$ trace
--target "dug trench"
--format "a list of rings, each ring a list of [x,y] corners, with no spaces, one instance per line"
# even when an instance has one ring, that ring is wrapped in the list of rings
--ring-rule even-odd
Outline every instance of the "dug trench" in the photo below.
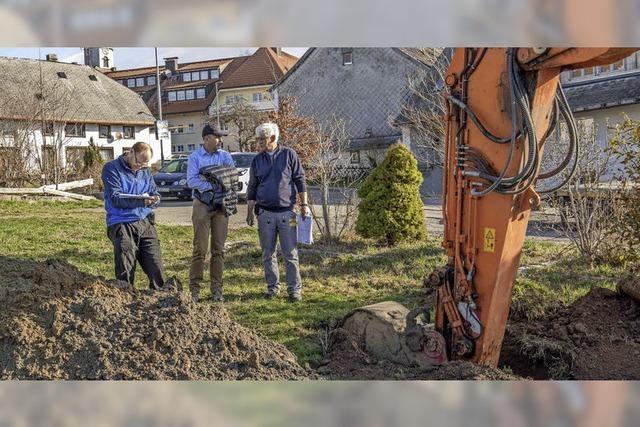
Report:
[[[339,327],[332,329],[329,350],[318,368],[320,374],[335,379],[378,380],[382,379],[467,380],[479,379],[502,380],[525,378],[539,379],[612,380],[640,380],[640,303],[623,292],[600,288],[594,288],[569,306],[559,306],[539,317],[531,319],[513,314],[508,323],[498,368],[490,368],[459,361],[428,369],[400,365],[377,359],[365,351],[363,345],[349,332]],[[640,281],[638,277],[630,277],[622,280],[631,288],[640,290]]]
[[[523,318],[513,319],[508,323],[499,366],[508,367],[517,375],[538,379],[611,380],[640,380],[640,305],[637,300],[620,291],[615,291],[604,288],[593,288],[585,295],[567,307],[559,307],[538,318],[530,319]],[[619,287],[624,284],[632,288],[640,289],[640,277],[628,277],[621,280]]]

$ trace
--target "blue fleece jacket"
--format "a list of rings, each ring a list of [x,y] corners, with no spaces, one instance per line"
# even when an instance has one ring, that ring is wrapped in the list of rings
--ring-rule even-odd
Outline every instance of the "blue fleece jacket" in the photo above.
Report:
[[[111,161],[105,164],[102,171],[102,179],[104,187],[104,200],[105,204],[107,227],[119,223],[127,223],[134,222],[147,217],[152,211],[152,207],[145,207],[144,200],[132,199],[125,199],[118,196],[121,194],[138,194],[146,193],[151,196],[159,194],[149,168],[144,168],[135,172],[128,166],[123,155],[118,158]]]

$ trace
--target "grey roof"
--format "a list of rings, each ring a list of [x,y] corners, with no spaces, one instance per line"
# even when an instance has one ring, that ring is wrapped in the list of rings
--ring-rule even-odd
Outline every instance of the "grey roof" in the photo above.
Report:
[[[360,138],[353,138],[350,142],[348,149],[350,151],[364,150],[383,149],[387,148],[402,138],[401,134],[382,137]]]
[[[596,78],[580,82],[565,84],[563,85],[569,104],[574,112],[588,111],[624,105],[635,104],[640,103],[640,73],[636,72],[631,74],[617,75],[604,78]]]
[[[41,106],[45,105],[45,119],[56,121],[115,124],[128,124],[149,125],[153,123],[154,119],[144,101],[134,92],[89,66],[50,61],[12,58],[0,58],[0,119],[14,119],[33,120],[41,117],[40,110]]]
[[[427,54],[423,48],[390,48],[395,51],[401,53],[424,66],[432,66],[434,57],[435,56]],[[317,48],[308,48],[302,56],[271,88],[271,90],[275,89],[299,68],[313,52]],[[425,48],[428,49],[437,49],[441,54],[450,55],[451,48],[446,48],[442,49],[438,48]]]

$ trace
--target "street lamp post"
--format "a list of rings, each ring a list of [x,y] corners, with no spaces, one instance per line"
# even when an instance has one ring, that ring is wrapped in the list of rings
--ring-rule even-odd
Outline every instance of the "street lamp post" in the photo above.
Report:
[[[158,51],[156,46],[155,49],[155,54],[156,76],[156,83],[157,89],[158,107],[159,121],[163,121],[162,114],[162,99],[159,68],[158,61]],[[164,159],[163,140],[158,131],[158,125],[156,121],[156,131],[158,135],[160,142],[161,165],[164,165]]]
[[[220,80],[219,80],[215,82],[216,98],[216,104],[217,122],[217,126],[219,130],[221,129],[220,124],[220,113],[219,94],[218,85],[224,81]]]

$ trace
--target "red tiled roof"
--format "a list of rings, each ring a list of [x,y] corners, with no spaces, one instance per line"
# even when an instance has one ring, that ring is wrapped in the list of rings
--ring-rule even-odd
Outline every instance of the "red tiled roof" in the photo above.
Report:
[[[123,70],[107,71],[102,72],[109,77],[116,80],[124,78],[151,75],[156,75],[156,67],[144,67],[143,68],[127,69]],[[165,66],[159,66],[161,74],[165,70]]]
[[[274,83],[288,71],[296,62],[299,58],[284,52],[277,54],[272,48],[259,48],[253,55],[193,62],[178,64],[178,72],[192,71],[215,68],[221,68],[219,89],[227,89],[253,86],[270,85]],[[205,111],[215,99],[215,90],[211,87],[216,83],[214,79],[186,82],[172,78],[161,80],[162,90],[193,88],[206,86],[210,89],[206,98],[186,101],[163,102],[163,114],[169,114]],[[145,67],[133,69],[110,71],[103,73],[113,79],[119,80],[127,78],[150,75],[155,75],[155,67]],[[130,88],[138,93],[144,93],[150,110],[155,114],[157,110],[157,94],[154,86]],[[165,66],[160,66],[160,72],[165,70]]]
[[[247,58],[243,64],[227,79],[223,79],[224,83],[219,87],[222,89],[227,89],[252,86],[270,85],[275,83],[279,79],[295,64],[297,58],[283,52],[279,55],[270,48],[259,48],[254,54]]]

